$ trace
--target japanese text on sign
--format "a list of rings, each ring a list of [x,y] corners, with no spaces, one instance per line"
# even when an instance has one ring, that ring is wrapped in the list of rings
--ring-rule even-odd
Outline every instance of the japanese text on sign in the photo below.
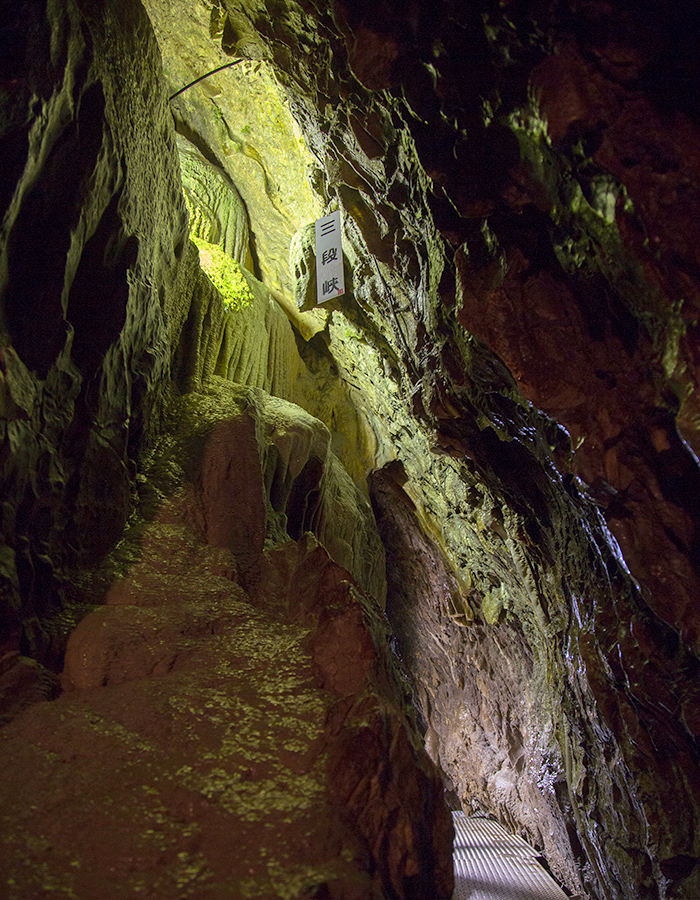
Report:
[[[320,219],[315,222],[317,303],[343,295],[345,291],[343,269],[343,260],[341,238],[340,211],[336,211]]]

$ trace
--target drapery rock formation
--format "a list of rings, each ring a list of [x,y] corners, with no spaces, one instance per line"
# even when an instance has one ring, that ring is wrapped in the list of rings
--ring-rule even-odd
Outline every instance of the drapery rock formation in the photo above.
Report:
[[[70,3],[18,3],[0,27],[5,56],[0,68],[3,495],[0,604],[3,737],[23,782],[4,772],[8,830],[31,836],[27,858],[17,842],[3,853],[4,873],[28,858],[24,897],[55,883],[89,896],[97,858],[85,856],[86,880],[69,870],[83,815],[78,805],[48,832],[52,777],[81,780],[106,815],[115,786],[92,775],[103,757],[136,764],[117,853],[133,862],[117,876],[176,897],[182,888],[291,896],[417,896],[448,894],[445,817],[405,707],[391,647],[410,679],[423,739],[454,804],[489,812],[533,842],[568,892],[601,900],[691,900],[700,894],[699,647],[697,336],[699,187],[697,27],[676,4],[475,2],[393,3],[220,0]],[[245,802],[262,814],[263,786],[276,778],[282,804],[296,765],[310,803],[335,837],[313,856],[282,834],[269,844],[274,866],[240,853],[241,866],[186,841]],[[342,213],[347,296],[314,310],[311,221],[335,207]],[[166,707],[165,697],[206,696],[244,697],[265,757],[258,771],[227,738],[231,713]],[[309,738],[304,763],[271,753],[288,735],[268,711],[299,677],[309,693],[297,727]],[[284,632],[292,653],[277,696],[234,647],[241,635],[271,650],[252,667],[266,669]],[[364,765],[383,790],[354,789],[342,776]],[[165,801],[169,789],[187,794],[187,828]],[[205,771],[195,767],[189,733],[208,743]],[[367,731],[333,711],[369,709]],[[127,709],[140,709],[155,734],[144,738]],[[289,587],[295,578],[310,590],[301,612]],[[87,749],[93,715],[109,723]],[[162,814],[162,847],[148,831]],[[165,746],[175,720],[181,744]]]

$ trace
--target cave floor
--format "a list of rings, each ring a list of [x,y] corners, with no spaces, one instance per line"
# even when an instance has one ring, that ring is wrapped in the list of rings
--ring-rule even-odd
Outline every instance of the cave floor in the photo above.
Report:
[[[537,861],[537,852],[520,838],[509,834],[495,822],[486,818],[468,817],[462,812],[453,812],[455,831],[454,854],[455,887],[453,900],[568,900],[562,890]]]

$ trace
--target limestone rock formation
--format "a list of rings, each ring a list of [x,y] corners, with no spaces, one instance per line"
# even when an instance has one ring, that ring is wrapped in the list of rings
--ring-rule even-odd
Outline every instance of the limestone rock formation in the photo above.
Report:
[[[183,189],[190,214],[189,228],[190,236],[220,246],[225,254],[252,271],[254,266],[250,249],[250,233],[247,210],[237,189],[224,172],[204,158],[190,142],[178,134],[178,146]]]
[[[290,679],[316,671],[308,698],[321,717],[305,721],[310,743],[327,741],[331,778],[314,751],[304,763],[316,809],[354,834],[346,860],[312,877],[341,892],[415,893],[424,874],[446,892],[443,816],[434,794],[416,818],[405,819],[397,781],[355,784],[360,765],[397,773],[410,760],[407,798],[428,771],[414,752],[395,678],[382,675],[389,644],[409,675],[426,745],[455,803],[490,813],[534,842],[567,890],[598,900],[694,900],[700,892],[699,478],[697,429],[699,141],[697,27],[680,4],[609,2],[360,3],[353,0],[146,0],[67,3],[19,2],[0,24],[0,208],[2,546],[0,550],[0,673],[6,737],[35,779],[5,783],[7,815],[33,835],[34,891],[53,846],[68,847],[88,812],[88,802],[47,836],[38,811],[63,799],[49,787],[56,771],[93,785],[85,735],[97,731],[86,698],[104,718],[100,748],[137,783],[154,784],[173,713],[160,689],[223,691],[218,659],[241,662],[221,634],[256,634],[273,652],[278,632],[290,635]],[[156,857],[157,836],[123,852],[134,867],[160,865],[168,892],[201,878],[222,892],[244,874],[184,843],[176,815],[193,816],[202,828],[214,800],[262,799],[226,762],[223,788],[197,770],[182,734],[167,779],[188,778],[181,812],[149,793],[149,816],[172,815]],[[348,295],[324,310],[313,310],[312,221],[332,208],[341,212]],[[333,717],[359,691],[390,712],[383,739]],[[216,710],[198,719],[183,702],[178,722],[225,758]],[[285,863],[288,890],[310,888],[306,849],[297,844]],[[266,683],[243,678],[234,682],[258,710],[269,704]],[[120,703],[138,692],[153,716],[135,724]],[[260,891],[282,891],[280,866],[257,872]],[[381,626],[384,557],[391,636]],[[183,179],[201,259],[187,235]],[[64,695],[54,699],[69,633]],[[75,712],[75,741],[61,709]],[[175,132],[187,157],[180,175]],[[241,469],[225,462],[241,446]],[[68,879],[68,854],[55,864]]]
[[[205,391],[188,393],[170,408],[165,433],[158,445],[158,468],[176,483],[199,471],[192,507],[200,534],[211,544],[229,549],[236,557],[240,543],[239,569],[244,586],[254,592],[261,570],[260,554],[265,547],[309,533],[315,534],[334,560],[350,572],[357,583],[382,606],[386,595],[384,553],[369,502],[344,469],[331,449],[331,435],[323,423],[297,406],[253,388],[249,388],[215,377],[205,385]]]
[[[118,540],[129,512],[134,456],[156,412],[170,369],[172,350],[186,316],[196,262],[190,247],[175,144],[162,86],[160,60],[150,24],[139,2],[128,1],[96,9],[93,3],[19,4],[3,23],[4,44],[13,50],[3,72],[3,137],[1,254],[2,338],[3,539],[9,551],[3,554],[0,647],[15,649],[23,631],[22,650],[54,666],[60,664],[62,621],[72,595],[64,567],[94,562]]]

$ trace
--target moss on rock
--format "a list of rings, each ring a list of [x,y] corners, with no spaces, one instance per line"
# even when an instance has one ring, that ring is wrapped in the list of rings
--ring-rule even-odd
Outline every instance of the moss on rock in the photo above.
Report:
[[[253,301],[253,295],[239,264],[229,256],[217,245],[196,237],[191,237],[199,251],[200,264],[209,279],[219,292],[226,308],[230,311],[236,312],[251,305]]]

